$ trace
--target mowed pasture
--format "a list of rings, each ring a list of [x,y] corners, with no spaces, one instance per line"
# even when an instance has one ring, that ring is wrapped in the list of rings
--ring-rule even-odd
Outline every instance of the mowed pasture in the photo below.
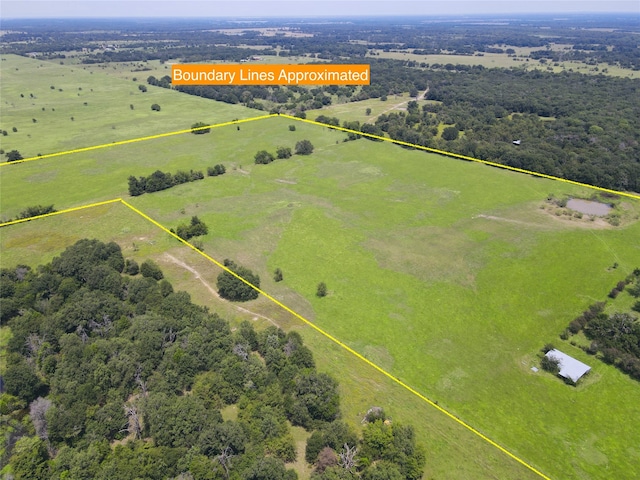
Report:
[[[567,324],[589,304],[602,299],[615,284],[640,263],[640,203],[627,199],[620,204],[635,221],[618,228],[598,228],[585,220],[561,220],[540,209],[549,194],[589,195],[591,190],[363,139],[344,143],[344,133],[277,117],[214,130],[205,136],[189,134],[0,168],[3,216],[12,217],[29,204],[55,204],[58,209],[126,195],[126,176],[226,164],[227,174],[127,200],[170,228],[196,214],[210,227],[203,241],[205,252],[218,259],[233,258],[259,273],[266,291],[553,478],[632,478],[638,472],[640,435],[631,419],[640,419],[639,384],[557,337]],[[427,478],[527,478],[528,471],[472,435],[456,430],[454,422],[393,385],[307,328],[302,328],[321,366],[333,372],[343,384],[346,417],[353,423],[372,404],[383,406],[396,418],[416,424],[429,452]],[[541,347],[549,342],[593,367],[590,377],[575,389],[548,374],[531,372]],[[167,252],[206,275],[212,284],[218,272],[201,259],[181,249],[175,240],[157,240],[148,252],[182,280],[198,300],[213,301],[199,280],[163,255]],[[2,229],[3,267],[27,256],[50,238],[45,220]],[[317,147],[311,156],[297,156],[268,165],[252,165],[257,150],[293,145],[305,137]],[[76,221],[84,237],[145,228],[142,220],[128,214],[112,230],[106,220],[96,227]],[[289,329],[301,327],[263,298],[242,306],[280,322]],[[330,296],[320,299],[314,295],[317,283],[327,283]],[[282,268],[284,281],[276,284],[271,278],[274,268]],[[61,239],[55,248],[59,250],[73,242]],[[10,238],[22,234],[21,245]],[[136,242],[125,237],[123,245]]]

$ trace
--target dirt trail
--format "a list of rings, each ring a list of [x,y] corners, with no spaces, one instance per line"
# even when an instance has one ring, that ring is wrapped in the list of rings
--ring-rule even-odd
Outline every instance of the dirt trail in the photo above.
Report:
[[[209,283],[205,281],[197,270],[175,257],[168,253],[163,254],[168,260],[192,273],[196,279],[198,279],[209,291],[213,296],[221,300],[225,301],[227,300],[222,299],[218,293]],[[237,305],[231,304],[240,312],[247,314],[252,315],[254,320],[261,318],[268,321],[275,326],[280,327],[274,320],[270,318]]]
[[[366,122],[374,121],[381,115],[386,114],[386,113],[397,109],[401,106],[406,104],[415,99],[411,98],[410,99],[396,104],[392,106],[386,110],[377,115],[368,118]],[[429,90],[429,88],[428,87],[425,91],[418,95],[418,97],[414,100],[423,100],[426,96]]]

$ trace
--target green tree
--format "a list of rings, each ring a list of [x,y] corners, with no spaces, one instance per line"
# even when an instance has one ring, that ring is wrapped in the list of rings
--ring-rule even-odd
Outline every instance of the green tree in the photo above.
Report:
[[[47,463],[48,457],[46,446],[42,440],[36,437],[28,437],[26,436],[19,439],[14,446],[10,462],[13,475],[16,480],[43,480],[49,478],[49,471]]]
[[[541,367],[545,370],[552,373],[556,374],[560,371],[559,366],[559,360],[553,357],[551,357],[544,355],[541,360]]]
[[[207,175],[210,176],[217,176],[222,175],[226,172],[226,168],[222,164],[218,164],[213,167],[208,167],[207,170]]]
[[[142,195],[145,191],[145,186],[146,182],[142,179],[138,179],[134,176],[130,176],[128,179],[128,188],[130,196],[137,196]]]
[[[459,134],[458,128],[454,126],[449,126],[451,127],[445,127],[443,130],[442,134],[442,138],[447,141],[450,141],[455,140],[458,138]]]
[[[140,269],[138,264],[135,260],[131,259],[126,259],[125,262],[125,267],[124,272],[129,275],[134,276],[138,274]]]
[[[321,422],[331,422],[335,420],[339,413],[339,395],[337,389],[337,382],[328,374],[311,372],[300,375],[295,382],[295,390],[293,402],[290,408],[289,417],[293,424],[302,426],[308,428]]]
[[[277,158],[280,159],[284,159],[289,158],[293,155],[292,154],[291,148],[287,147],[278,147],[276,151]]]
[[[262,458],[257,458],[248,470],[244,477],[247,480],[294,480],[298,478],[296,473],[291,470],[286,470],[284,463],[280,460],[272,457],[264,457]]]
[[[226,299],[234,301],[248,301],[258,298],[258,292],[249,285],[227,271],[223,271],[219,275],[217,279],[218,292],[220,296]],[[224,265],[239,276],[259,289],[260,285],[260,280],[258,275],[256,275],[250,270],[242,266],[237,265],[232,260],[226,259]]]
[[[260,150],[262,151],[259,151],[255,154],[254,159],[256,164],[268,164],[274,161],[274,156],[270,153],[265,150]]]
[[[12,150],[7,153],[6,152],[7,161],[10,162],[18,160],[22,160],[23,158],[19,151],[17,150]]]
[[[140,267],[140,272],[144,278],[151,278],[159,281],[164,278],[164,276],[161,270],[157,264],[151,260],[145,260]]]
[[[281,269],[280,268],[276,268],[276,269],[274,272],[274,277],[273,277],[275,282],[279,282],[283,280],[283,274]]]
[[[362,474],[362,480],[405,480],[406,478],[401,473],[397,465],[387,461],[380,461],[365,469]]]
[[[191,126],[192,132],[190,133],[197,134],[203,134],[210,133],[211,128],[204,128],[209,126],[208,125],[208,124],[203,122],[196,122]]]
[[[321,297],[325,297],[328,293],[326,284],[324,282],[320,282],[317,287],[316,296]]]
[[[32,402],[38,395],[42,393],[44,386],[32,367],[26,361],[21,355],[14,354],[10,354],[7,359],[6,370],[3,377],[5,384],[6,393],[17,397],[28,403]]]
[[[200,220],[197,216],[192,216],[190,224],[181,224],[177,227],[176,232],[177,235],[184,240],[188,240],[194,237],[199,236],[206,235],[208,232],[208,228],[205,223]]]
[[[295,148],[295,153],[299,155],[308,155],[312,153],[314,149],[314,147],[310,141],[305,139],[297,142]]]
[[[160,111],[161,109],[160,105],[156,103],[157,104],[152,104],[151,106],[151,110],[154,111]]]

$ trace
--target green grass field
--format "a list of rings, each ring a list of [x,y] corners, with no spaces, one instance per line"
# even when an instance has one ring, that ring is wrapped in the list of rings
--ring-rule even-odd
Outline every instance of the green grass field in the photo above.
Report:
[[[602,74],[612,76],[630,78],[640,78],[640,72],[613,65],[601,64],[596,68],[583,62],[574,61],[548,62],[543,64],[536,60],[527,58],[532,50],[537,50],[541,48],[515,48],[517,57],[511,57],[507,54],[487,53],[480,55],[449,55],[445,54],[435,55],[421,55],[413,54],[410,50],[385,52],[381,50],[373,50],[374,58],[384,58],[407,61],[414,61],[422,63],[447,65],[445,64],[462,65],[481,65],[487,68],[509,68],[513,67],[550,71],[557,73],[564,71],[572,71],[585,74],[595,75]]]
[[[54,203],[58,209],[121,196],[170,228],[196,214],[210,227],[203,241],[205,251],[217,259],[233,258],[260,274],[264,290],[553,478],[632,478],[640,473],[640,433],[635,426],[640,416],[640,384],[558,338],[558,334],[589,304],[603,299],[613,286],[640,263],[640,202],[625,199],[620,205],[629,221],[616,229],[585,220],[559,218],[540,208],[549,194],[590,195],[586,189],[364,139],[346,143],[342,133],[296,121],[296,132],[288,131],[292,120],[277,117],[214,130],[208,135],[184,135],[0,168],[1,216],[12,217],[27,205]],[[429,452],[427,478],[535,478],[533,474],[294,319],[263,298],[241,306],[303,332],[322,370],[333,372],[341,382],[346,419],[355,425],[370,405],[384,406],[395,419],[414,423]],[[117,240],[134,258],[155,257],[179,288],[187,288],[199,303],[219,304],[199,279],[167,257],[168,253],[201,273],[204,281],[214,286],[218,270],[118,204],[1,229],[2,266],[26,262],[34,265],[47,260],[77,239],[87,236]],[[147,174],[155,170],[202,169],[217,163],[227,164],[227,174],[128,199],[126,177]],[[593,367],[592,373],[576,389],[543,372],[532,373],[542,346],[549,342]],[[255,151],[293,145],[306,137],[316,146],[313,155],[254,166]],[[246,315],[226,303],[220,307],[233,322]],[[330,296],[320,299],[314,295],[317,283],[326,281]],[[284,281],[276,284],[270,276],[277,266],[284,272]],[[159,104],[178,93],[159,90]],[[175,103],[198,101],[214,103],[177,95]],[[48,141],[71,142],[65,137]],[[189,125],[200,118],[183,119]]]
[[[24,158],[45,154],[188,128],[197,121],[216,123],[243,118],[261,116],[261,112],[234,105],[210,101],[146,84],[147,75],[138,75],[139,81],[135,82],[103,75],[86,70],[80,65],[67,66],[11,55],[1,55],[0,100],[1,104],[0,129],[7,131],[8,136],[0,136],[0,147],[7,152],[17,148]],[[153,103],[161,106],[160,112],[150,110]],[[149,89],[144,93],[137,88],[142,83]]]

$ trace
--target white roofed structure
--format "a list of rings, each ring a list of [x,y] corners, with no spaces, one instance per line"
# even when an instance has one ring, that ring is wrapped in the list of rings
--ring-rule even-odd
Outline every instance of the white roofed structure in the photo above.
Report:
[[[546,353],[546,357],[557,360],[560,371],[559,370],[559,375],[570,380],[575,384],[583,376],[591,370],[591,367],[556,349],[553,349]]]

